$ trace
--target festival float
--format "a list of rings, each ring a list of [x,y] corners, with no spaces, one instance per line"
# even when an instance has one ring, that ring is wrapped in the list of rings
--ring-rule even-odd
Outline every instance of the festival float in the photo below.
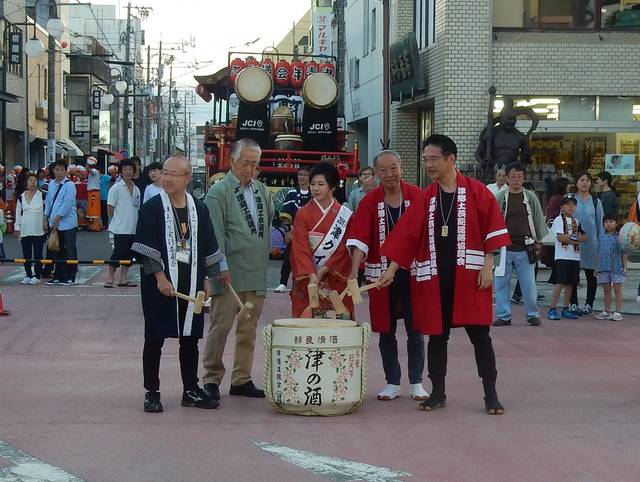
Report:
[[[359,166],[357,145],[348,151],[344,118],[339,117],[337,104],[339,89],[336,80],[335,57],[307,56],[303,58],[270,49],[261,53],[229,52],[227,66],[214,74],[206,76],[196,76],[198,95],[207,102],[213,102],[213,122],[206,125],[204,132],[205,160],[209,184],[230,168],[231,146],[236,139],[248,137],[256,141],[262,148],[259,180],[266,184],[273,193],[296,185],[296,172],[302,166],[312,167],[315,163],[326,161],[334,163],[338,169],[342,180],[356,176]]]

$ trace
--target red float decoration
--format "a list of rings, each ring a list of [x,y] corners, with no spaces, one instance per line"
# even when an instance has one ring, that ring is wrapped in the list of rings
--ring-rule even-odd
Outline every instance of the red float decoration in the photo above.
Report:
[[[231,61],[231,62],[229,70],[229,76],[231,83],[235,82],[235,80],[239,72],[244,69],[246,65],[244,60],[240,58],[236,58]]]
[[[336,68],[334,64],[332,62],[326,61],[320,65],[320,72],[325,73],[333,77],[335,77],[336,72]]]
[[[304,83],[306,71],[306,67],[304,62],[296,59],[291,62],[291,72],[290,85],[295,88],[301,88]]]
[[[245,60],[245,65],[246,67],[255,66],[259,67],[261,65],[260,64],[255,57],[251,56],[248,56]]]
[[[275,81],[277,85],[282,86],[288,86],[290,82],[291,74],[291,67],[288,61],[284,60],[281,60],[277,62],[275,69]]]
[[[305,79],[307,78],[311,75],[315,73],[318,73],[320,68],[319,64],[315,61],[312,60],[306,63],[306,70]]]
[[[268,72],[271,77],[275,79],[275,66],[273,61],[269,59],[263,59],[260,63],[260,68],[261,68],[267,72]]]

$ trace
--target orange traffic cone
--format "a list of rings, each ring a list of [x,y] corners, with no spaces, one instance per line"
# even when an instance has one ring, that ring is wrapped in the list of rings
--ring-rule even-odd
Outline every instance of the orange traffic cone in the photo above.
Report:
[[[6,310],[5,310],[3,302],[2,294],[0,291],[0,316],[9,316],[10,314],[10,312]]]

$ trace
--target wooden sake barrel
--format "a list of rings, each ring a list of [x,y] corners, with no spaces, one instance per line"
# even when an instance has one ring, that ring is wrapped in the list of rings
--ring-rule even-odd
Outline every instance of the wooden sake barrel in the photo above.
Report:
[[[352,321],[299,318],[276,320],[264,330],[265,359],[263,383],[267,400],[281,413],[311,416],[331,416],[352,413],[362,404],[366,395],[367,351],[370,328],[369,324],[359,325]]]

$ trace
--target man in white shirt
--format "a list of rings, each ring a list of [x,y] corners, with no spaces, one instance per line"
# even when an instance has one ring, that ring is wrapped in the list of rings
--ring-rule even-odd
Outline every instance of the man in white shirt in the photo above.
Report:
[[[495,183],[488,184],[487,187],[496,197],[500,191],[504,191],[507,187],[507,182],[506,184],[507,176],[506,172],[504,168],[501,168],[496,171],[495,179]]]
[[[107,204],[108,213],[110,221],[109,230],[113,236],[114,248],[111,261],[132,260],[131,247],[134,241],[141,199],[140,189],[134,184],[133,179],[137,166],[132,160],[125,159],[120,162],[121,179],[109,190]],[[136,287],[136,284],[127,280],[129,267],[122,265],[120,269],[119,287]],[[108,279],[105,284],[105,288],[113,288],[117,265],[110,265],[108,269]]]

